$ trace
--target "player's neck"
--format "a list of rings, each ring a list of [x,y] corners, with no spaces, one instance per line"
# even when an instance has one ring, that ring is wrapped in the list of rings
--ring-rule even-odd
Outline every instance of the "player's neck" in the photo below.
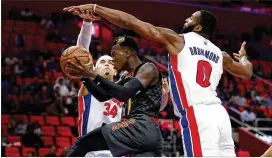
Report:
[[[131,72],[133,72],[136,68],[137,67],[141,64],[142,64],[141,60],[137,57],[132,57],[128,59],[128,62],[126,67],[126,71]]]
[[[207,39],[209,39],[211,38],[207,35],[203,33],[199,32],[194,32],[201,36]]]

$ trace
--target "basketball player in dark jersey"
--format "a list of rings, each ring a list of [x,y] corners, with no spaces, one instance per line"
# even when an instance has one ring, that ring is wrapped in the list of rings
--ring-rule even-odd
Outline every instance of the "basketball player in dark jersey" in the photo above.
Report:
[[[139,48],[135,40],[132,37],[124,36],[115,39],[111,52],[116,68],[119,72],[125,70],[132,73],[132,77],[122,86],[116,84],[105,79],[94,72],[92,68],[93,64],[91,63],[84,65],[82,64],[78,65],[70,61],[70,66],[68,70],[71,74],[83,76],[82,82],[86,85],[90,82],[100,83],[99,86],[107,91],[110,96],[121,101],[126,101],[132,98],[132,106],[127,120],[103,126],[91,132],[84,136],[78,138],[69,152],[67,156],[74,157],[81,157],[85,156],[87,152],[91,151],[106,150],[110,150],[114,157],[126,155],[135,156],[142,156],[146,157],[151,156],[161,156],[163,145],[163,141],[157,119],[158,117],[161,103],[162,87],[162,79],[157,67],[153,64],[148,62],[146,63],[142,63],[136,54],[136,53]]]

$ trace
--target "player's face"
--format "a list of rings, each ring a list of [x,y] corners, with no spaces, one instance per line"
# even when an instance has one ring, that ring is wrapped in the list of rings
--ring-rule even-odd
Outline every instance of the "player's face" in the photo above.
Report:
[[[201,13],[198,11],[193,14],[192,15],[192,16],[186,19],[182,30],[181,33],[186,33],[194,31],[198,32],[198,29],[197,29],[199,26],[199,18]]]
[[[120,46],[116,44],[116,45],[113,46],[111,52],[111,54],[114,60],[115,68],[118,70],[116,71],[121,71],[123,70],[125,65],[127,61],[127,54]]]
[[[116,70],[115,70],[113,61],[112,57],[108,56],[103,56],[99,58],[96,64],[96,68],[95,69],[98,74],[106,78],[112,79],[115,74],[116,74]]]

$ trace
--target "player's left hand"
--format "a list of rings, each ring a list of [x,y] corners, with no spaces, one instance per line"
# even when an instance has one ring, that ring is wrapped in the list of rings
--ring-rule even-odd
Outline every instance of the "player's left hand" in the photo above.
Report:
[[[247,54],[245,47],[246,46],[246,42],[244,41],[241,46],[240,51],[239,49],[239,54],[237,53],[233,53],[235,59],[239,61],[242,57],[246,56]]]
[[[92,13],[88,10],[82,12],[78,10],[77,10],[73,12],[74,15],[78,15],[80,17],[84,19],[84,21],[91,22],[91,21],[100,20],[101,18],[101,17],[93,15],[93,13]]]
[[[84,78],[90,78],[94,79],[96,76],[97,75],[93,68],[93,60],[91,54],[89,57],[89,63],[85,64],[81,63],[77,56],[75,56],[76,60],[77,60],[77,64],[69,60],[68,59],[69,65],[68,63],[69,67],[66,67],[66,68],[70,75],[75,76],[80,76]]]
[[[94,11],[93,11],[95,4],[83,4],[85,5],[72,6],[63,8],[63,11],[73,12],[76,11],[84,12],[86,10],[90,10],[92,14]]]
[[[169,86],[168,82],[166,78],[163,78],[162,81],[162,95],[167,94],[170,92]]]

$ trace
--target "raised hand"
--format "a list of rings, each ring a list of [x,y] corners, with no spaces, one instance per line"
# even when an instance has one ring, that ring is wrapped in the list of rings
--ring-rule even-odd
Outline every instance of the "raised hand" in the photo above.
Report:
[[[163,78],[162,81],[162,95],[170,93],[168,92],[170,91],[168,82],[166,78]]]
[[[247,54],[246,49],[245,51],[246,42],[243,42],[239,51],[239,53],[233,53],[235,59],[239,61],[240,61],[242,57],[246,56]]]
[[[82,12],[87,10],[91,11],[91,13],[95,12],[93,11],[95,6],[95,4],[85,4],[83,5],[74,6],[66,7],[62,10],[65,11],[72,12],[77,11],[81,11]]]
[[[75,15],[79,15],[78,16],[84,19],[84,21],[89,21],[87,22],[98,20],[102,19],[101,18],[101,17],[93,15],[94,14],[89,11],[91,10],[88,10],[84,11],[86,10],[80,11],[81,10],[76,10],[72,13]]]
[[[66,71],[68,71],[71,76],[75,76],[78,77],[78,76],[86,78],[90,78],[94,79],[95,78],[97,74],[95,72],[93,68],[93,60],[91,54],[89,57],[89,63],[85,64],[81,63],[77,56],[75,56],[76,59],[78,64],[75,63],[69,60],[68,59],[69,65],[69,67],[66,67]]]

